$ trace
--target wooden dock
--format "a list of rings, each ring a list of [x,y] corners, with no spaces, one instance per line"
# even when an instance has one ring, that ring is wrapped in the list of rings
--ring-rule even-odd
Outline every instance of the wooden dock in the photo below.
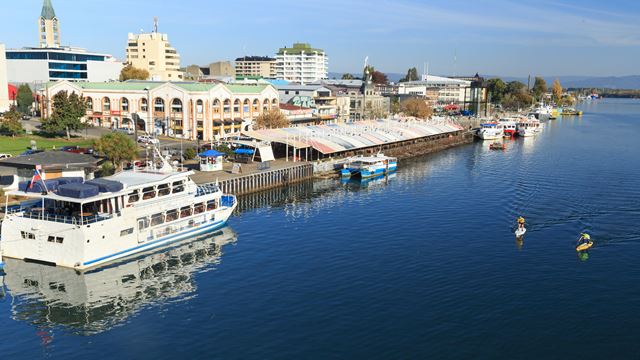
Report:
[[[302,163],[282,168],[257,172],[246,175],[239,175],[235,177],[219,181],[218,184],[224,193],[240,195],[291,184],[307,179],[311,179],[314,175],[313,170],[313,165],[309,163]]]

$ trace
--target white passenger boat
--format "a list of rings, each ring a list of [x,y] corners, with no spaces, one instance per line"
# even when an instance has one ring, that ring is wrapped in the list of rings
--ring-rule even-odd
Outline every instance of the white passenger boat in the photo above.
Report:
[[[189,178],[193,171],[169,172],[152,171],[146,172],[125,171],[112,176],[83,182],[78,178],[65,178],[33,183],[28,190],[29,182],[22,183],[20,190],[8,192],[6,196],[20,196],[39,200],[23,207],[6,207],[0,244],[0,256],[84,270],[209,232],[224,226],[237,205],[236,198],[231,195],[223,195],[217,184],[198,185]]]
[[[489,123],[483,123],[476,133],[479,138],[485,140],[496,140],[502,138],[504,135],[504,128],[502,124],[498,122],[491,122]]]
[[[499,122],[503,128],[503,136],[506,137],[514,137],[516,134],[516,129],[517,125],[516,121],[512,118],[503,118],[499,120]]]
[[[348,159],[341,171],[342,177],[359,176],[363,178],[368,178],[393,172],[397,170],[397,158],[386,156],[382,154],[368,157],[362,156],[356,156]]]
[[[524,120],[520,120],[517,124],[517,132],[519,136],[525,137],[529,137],[534,136],[541,132],[542,126],[539,120],[532,118]]]

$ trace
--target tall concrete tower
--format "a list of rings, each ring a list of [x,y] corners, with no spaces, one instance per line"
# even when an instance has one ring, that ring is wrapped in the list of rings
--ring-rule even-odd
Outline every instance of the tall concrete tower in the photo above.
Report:
[[[50,0],[44,0],[40,18],[39,19],[39,43],[41,48],[56,48],[61,46],[60,36],[59,21],[55,14],[52,4]]]

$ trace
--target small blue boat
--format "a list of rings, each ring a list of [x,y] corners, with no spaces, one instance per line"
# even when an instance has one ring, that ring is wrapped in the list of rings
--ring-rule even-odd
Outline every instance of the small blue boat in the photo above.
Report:
[[[341,176],[344,178],[359,176],[364,179],[386,174],[396,171],[397,167],[397,158],[385,156],[382,154],[377,154],[379,155],[369,157],[359,156],[350,158],[344,165],[343,169],[341,169]]]

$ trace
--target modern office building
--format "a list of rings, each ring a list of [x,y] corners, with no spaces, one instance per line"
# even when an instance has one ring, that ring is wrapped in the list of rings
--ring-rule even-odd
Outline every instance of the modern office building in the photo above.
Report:
[[[135,122],[140,131],[196,140],[210,141],[237,134],[243,130],[248,129],[254,120],[264,112],[279,106],[278,92],[272,85],[266,84],[245,85],[186,82],[165,82],[137,81],[98,83],[74,83],[66,81],[60,81],[40,91],[40,95],[44,97],[42,111],[44,116],[51,113],[52,101],[46,101],[61,91],[76,92],[87,100],[87,111],[84,120],[96,126],[115,128],[133,128]]]
[[[246,56],[235,59],[236,67],[236,78],[260,78],[275,79],[277,75],[276,66],[276,59],[264,56]]]
[[[5,48],[4,44],[0,43],[0,112],[4,112],[10,110],[9,91],[8,91],[9,87],[7,79],[7,73],[5,53]]]
[[[294,43],[291,48],[280,48],[276,56],[276,78],[300,84],[305,84],[328,78],[328,58],[324,50],[313,48],[308,44],[300,43]]]
[[[176,50],[169,42],[167,34],[158,33],[157,23],[157,19],[154,19],[154,31],[150,33],[135,34],[131,33],[128,34],[128,41],[126,49],[126,62],[134,67],[148,71],[152,81],[183,81],[183,74],[180,70],[180,56]]]
[[[61,46],[60,33],[60,24],[50,0],[44,0],[40,18],[39,19],[39,44],[41,48],[53,48]]]
[[[81,81],[105,81],[118,80],[123,64],[110,55],[91,52],[84,49],[72,47],[61,47],[59,21],[49,0],[45,0],[39,20],[40,47],[28,47],[20,49],[10,49],[2,52],[6,55],[7,78],[9,82],[35,84],[58,80]]]

